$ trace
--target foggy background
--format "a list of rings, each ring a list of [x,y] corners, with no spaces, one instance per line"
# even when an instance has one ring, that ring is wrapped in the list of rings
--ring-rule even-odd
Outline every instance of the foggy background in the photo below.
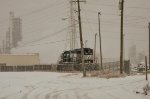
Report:
[[[69,0],[0,0],[0,44],[2,47],[2,40],[5,39],[6,32],[9,26],[9,12],[12,11],[16,14],[14,15],[22,19],[22,30],[23,40],[20,42],[18,47],[13,49],[11,53],[40,53],[41,63],[56,63],[61,52],[65,50],[65,49],[69,49],[69,40],[66,40],[68,33],[69,20],[61,20],[64,18],[69,18],[70,11],[70,7]],[[100,10],[101,14],[101,23],[102,45],[103,58],[118,58],[119,60],[120,54],[120,12],[118,6],[120,0],[86,0],[86,3],[81,3],[81,13],[83,32],[83,41],[87,40],[87,47],[94,48],[94,37],[95,33],[98,33],[98,16],[97,14]],[[148,24],[150,21],[150,0],[125,0],[124,19],[124,33],[125,41],[124,39],[125,58],[128,59],[128,51],[131,46],[136,45],[137,53],[143,53],[144,55],[148,55]],[[97,54],[99,54],[99,43],[97,43]],[[78,47],[80,47],[80,43],[78,41]],[[97,42],[99,42],[98,35],[97,37]],[[78,26],[77,29],[78,32]]]

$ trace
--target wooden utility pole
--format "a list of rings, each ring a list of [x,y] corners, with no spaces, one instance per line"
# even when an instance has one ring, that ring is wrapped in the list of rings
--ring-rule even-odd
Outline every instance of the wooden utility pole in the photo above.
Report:
[[[148,80],[147,73],[147,56],[145,56],[145,70],[146,80]]]
[[[85,49],[87,46],[87,41],[89,40],[85,40]]]
[[[81,1],[77,0],[78,6],[78,14],[79,26],[80,38],[81,52],[82,65],[83,71],[83,77],[86,77],[86,69],[84,63],[84,56],[83,58],[84,52],[83,43],[82,30],[81,20],[80,11],[81,11],[80,8],[80,2]]]
[[[94,48],[94,63],[96,63],[96,39],[97,33],[95,33],[95,37]]]
[[[124,73],[123,72],[123,54],[124,50],[123,52],[124,41],[124,37],[123,34],[124,36],[123,31],[123,22],[124,8],[124,0],[122,0],[118,3],[120,4],[121,16],[121,24],[120,33],[121,31],[120,39],[121,43],[120,41],[120,74]]]
[[[100,17],[101,13],[99,12],[98,11],[98,15],[99,27],[99,36],[100,48],[100,65],[101,67],[99,69],[103,70],[103,66],[102,57],[102,52],[101,41],[101,37],[100,24]]]
[[[150,21],[149,23],[149,27],[148,25],[149,31],[149,70],[150,68]]]

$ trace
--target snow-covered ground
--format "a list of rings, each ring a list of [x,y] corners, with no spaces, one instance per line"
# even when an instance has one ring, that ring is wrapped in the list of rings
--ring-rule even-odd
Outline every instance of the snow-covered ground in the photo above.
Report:
[[[149,95],[145,96],[144,94],[136,94],[136,90],[142,92],[142,87],[144,86],[145,80],[145,76],[138,75],[134,76],[130,76],[122,78],[114,78],[108,79],[92,77],[94,78],[87,77],[89,78],[82,78],[82,74],[74,74],[47,72],[1,72],[0,75],[0,99],[150,99]],[[150,80],[150,76],[149,74],[149,78]]]

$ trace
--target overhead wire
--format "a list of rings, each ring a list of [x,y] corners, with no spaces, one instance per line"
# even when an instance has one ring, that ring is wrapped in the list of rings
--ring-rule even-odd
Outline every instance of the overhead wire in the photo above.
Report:
[[[149,16],[140,16],[128,15],[123,15],[126,17],[131,17],[144,19],[146,18],[150,18]],[[91,10],[87,9],[89,10],[85,9],[82,9],[82,10],[90,12],[97,13],[99,11],[95,10],[93,10],[89,9]],[[109,15],[116,16],[121,16],[118,14],[107,13],[103,13],[103,15],[108,15],[111,16]]]
[[[29,24],[27,25],[32,26],[30,25],[35,26],[35,24],[37,25],[41,25],[42,23],[50,21],[48,22],[53,21],[57,18],[58,18],[62,19],[59,17],[63,14],[67,13],[67,11],[61,11],[60,13],[50,12],[50,14],[44,14],[44,16],[42,17],[37,16],[38,18],[37,20],[37,18],[32,20],[30,19],[26,20],[24,24]],[[41,24],[38,24],[39,23]],[[34,24],[34,25],[33,25],[33,24]]]
[[[85,16],[85,18],[91,31],[93,34],[94,32],[94,30],[87,16],[87,13],[88,12],[84,11],[83,12]]]
[[[40,41],[48,38],[56,35],[62,32],[68,28],[69,27],[65,28],[64,28],[58,31],[53,33],[40,38],[36,40],[31,41],[23,44],[23,45],[27,45],[32,43],[39,42]]]
[[[39,41],[40,41],[47,38],[47,36],[45,36],[45,38],[44,36],[42,40],[42,38],[37,40],[32,41],[29,43],[33,43]],[[146,18],[150,18],[150,17],[137,16],[129,16],[132,17],[137,17]],[[38,12],[38,11],[42,11],[42,9],[40,10],[40,9],[36,11],[33,11],[33,13],[30,13],[33,14]],[[88,18],[87,22],[88,20],[88,24],[92,24],[91,21],[90,23]],[[54,35],[53,33],[52,35],[48,35],[49,37]],[[114,6],[112,5],[104,5],[107,6]],[[43,10],[47,8],[46,7],[44,8],[43,9]],[[28,15],[27,13],[25,16]],[[98,24],[97,22],[96,24]],[[60,32],[60,31],[59,30],[59,32]],[[57,35],[57,32],[56,33]],[[26,45],[26,44],[25,43],[25,45]],[[29,15],[30,15],[30,14],[29,14]]]
[[[118,7],[118,5],[107,4],[101,3],[95,2],[97,3],[85,3],[88,5],[101,6],[116,7]],[[139,9],[143,9],[146,10],[144,9],[150,10],[150,8],[146,7],[133,6],[126,6],[126,8],[132,9],[136,9],[134,8]],[[144,2],[144,4],[145,4],[145,3]]]
[[[37,46],[41,45],[54,44],[61,42],[64,42],[71,39],[64,39],[62,40],[53,41],[51,42],[41,43],[29,45],[20,46],[20,47],[24,47]],[[134,39],[125,38],[125,40],[138,41],[143,42],[147,42],[148,40]],[[114,40],[121,39],[119,37],[115,37],[107,36],[102,35],[102,37],[112,39],[116,39]],[[78,38],[79,38],[79,37],[78,36]]]
[[[32,24],[31,24],[25,28],[31,31],[28,31],[29,34],[33,33],[42,32],[39,30],[44,30],[48,28],[49,29],[51,28],[49,26],[52,22],[54,26],[54,22],[57,23],[55,22],[61,20],[61,18],[57,17],[55,17],[50,20],[47,19],[42,21],[38,24],[38,22],[36,26]],[[43,25],[44,24],[50,24],[46,26],[48,27],[44,27],[43,29],[43,27],[37,28],[33,28],[35,27]],[[25,23],[25,25],[26,25],[26,24]]]
[[[127,38],[123,38],[128,41],[128,40],[133,41],[148,42],[148,40],[140,39],[135,39]],[[121,39],[119,37],[115,37],[102,35],[102,37],[112,39],[117,39],[115,40],[119,39],[117,40]]]
[[[20,17],[24,17],[29,15],[31,15],[36,13],[38,13],[44,10],[48,9],[53,7],[56,6],[57,4],[62,4],[62,2],[60,2],[60,0],[56,0],[53,4],[51,4],[42,8],[40,8],[22,15],[20,15]],[[59,2],[58,1],[59,1]],[[64,2],[64,1],[63,2]]]
[[[19,48],[25,47],[36,46],[42,45],[53,44],[66,41],[66,39],[62,40],[61,40],[49,42],[38,44],[28,45],[20,46]],[[68,38],[67,40],[69,40]]]
[[[129,23],[128,23],[124,25],[126,27],[131,28],[135,28],[144,29],[148,27],[145,25],[136,25]],[[120,23],[111,22],[107,21],[106,22],[102,21],[101,23],[109,25],[113,26],[112,25],[112,23],[114,27],[116,25]],[[81,21],[85,24],[87,24],[88,23],[98,25],[98,22],[91,22]]]
[[[65,30],[72,26],[72,25],[69,26],[64,28],[56,32],[50,34],[42,37],[36,40],[31,41],[23,44],[24,45],[32,44],[33,43],[38,42],[45,39],[52,37],[58,34],[63,32]]]
[[[56,2],[53,3],[53,4],[51,4],[42,8],[39,8],[39,9],[34,10],[27,13],[20,15],[18,17],[26,17],[26,16],[32,15],[32,14],[38,13],[44,10],[51,8],[57,5],[57,4],[62,4],[62,2],[60,2],[60,0],[57,0]],[[5,22],[5,20],[0,21],[0,23],[2,23]],[[23,10],[22,12],[24,12]],[[59,1],[59,2],[58,2]],[[64,1],[63,1],[64,2]]]
[[[44,11],[45,10],[56,6],[59,6],[63,4],[64,5],[65,3],[63,3],[64,1],[63,2],[60,2],[59,0],[56,1],[53,4],[50,4],[51,5],[45,6],[45,7],[27,13],[19,16],[19,17],[25,17],[26,16],[32,15],[36,13],[38,13]],[[35,32],[38,32],[39,30],[36,29],[36,31]],[[56,16],[60,16],[60,14],[62,14],[62,13],[59,13],[59,15]],[[32,24],[32,27],[34,27],[35,25]],[[30,32],[31,35],[31,32],[33,33],[34,31],[32,31]],[[39,19],[38,20],[36,20],[36,22],[39,21]],[[47,20],[45,18],[42,19]],[[40,18],[40,21],[42,18]],[[34,19],[36,19],[35,17]],[[54,21],[53,19],[52,21]],[[44,21],[47,22],[47,21]],[[55,18],[57,18],[55,17]],[[38,25],[36,24],[36,25]],[[59,2],[58,1],[59,1]],[[56,4],[57,4],[57,5]],[[33,21],[33,20],[32,21]],[[31,21],[30,21],[31,22]],[[32,22],[33,23],[33,22]],[[42,22],[41,22],[42,23]],[[41,24],[40,24],[41,25]],[[33,28],[32,28],[33,29]],[[29,29],[28,29],[29,30]],[[41,30],[41,29],[40,29]],[[28,33],[29,33],[29,32]]]
[[[37,44],[30,45],[20,46],[21,47],[27,47],[34,46],[45,45],[50,44],[54,44],[67,41],[71,39],[62,39],[64,40],[60,40],[49,42],[43,43],[39,44],[41,43]],[[78,36],[78,38],[79,38],[79,37]]]
[[[32,30],[30,31],[27,32],[31,34],[33,33],[42,32],[40,30],[45,30],[45,26],[44,29],[42,28],[38,28],[34,29],[34,27],[38,25],[40,26],[42,24],[52,23],[52,22],[56,21],[56,17],[58,22],[58,19],[60,16],[61,15],[67,12],[62,11],[64,12],[62,12],[61,10],[62,13],[51,14],[55,17],[51,18],[50,17],[49,15],[47,18],[47,14],[45,18],[40,18],[40,22],[39,19],[35,21],[36,23],[31,22],[33,23],[29,22],[32,23],[27,25],[26,24],[24,25],[29,26],[28,29],[28,30]],[[37,23],[38,21],[39,23],[40,24]],[[63,4],[64,6],[64,3]],[[54,7],[54,6],[53,5],[53,7]],[[59,7],[60,7],[60,6],[59,5]],[[44,8],[44,10],[45,10],[45,9]],[[41,11],[41,10],[40,9],[40,11]],[[60,19],[61,21],[61,18]],[[44,19],[44,20],[43,21],[43,19]],[[51,20],[48,20],[49,19]],[[35,24],[36,24],[37,25],[35,25]],[[29,29],[29,27],[30,27],[30,28]],[[49,27],[48,26],[48,28],[49,28]]]

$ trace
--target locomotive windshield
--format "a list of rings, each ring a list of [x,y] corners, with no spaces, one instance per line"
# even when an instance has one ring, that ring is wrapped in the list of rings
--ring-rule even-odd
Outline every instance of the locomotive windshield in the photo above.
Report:
[[[84,55],[93,55],[93,50],[89,48],[84,48]]]

